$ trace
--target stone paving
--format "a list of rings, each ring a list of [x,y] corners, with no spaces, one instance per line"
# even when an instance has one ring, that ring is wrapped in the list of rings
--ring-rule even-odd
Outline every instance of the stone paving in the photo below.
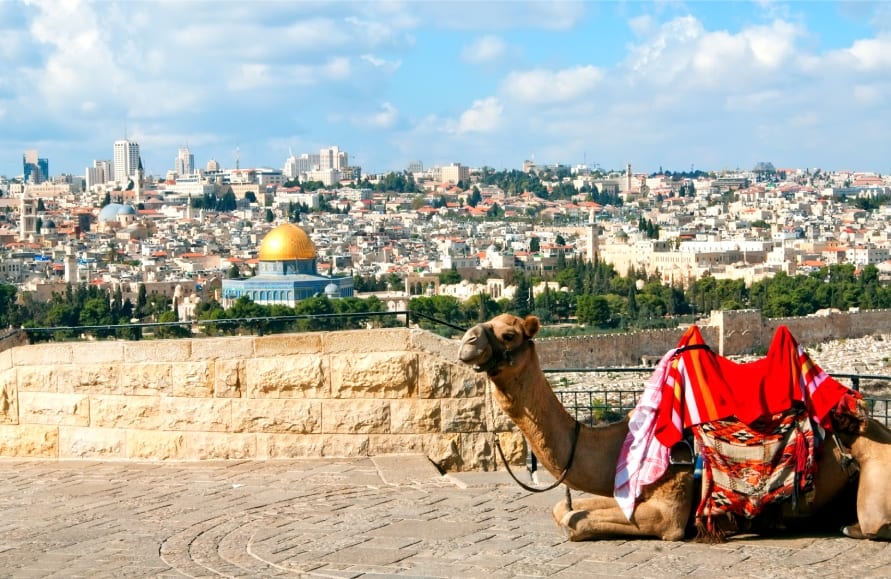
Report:
[[[550,509],[562,496],[561,489],[533,495],[517,487],[504,472],[439,474],[423,456],[395,455],[360,459],[313,459],[278,461],[164,463],[0,460],[0,577],[345,577],[651,577],[768,578],[791,577],[891,577],[891,545],[832,536],[734,539],[722,546],[629,539],[576,543],[564,541],[551,519]]]

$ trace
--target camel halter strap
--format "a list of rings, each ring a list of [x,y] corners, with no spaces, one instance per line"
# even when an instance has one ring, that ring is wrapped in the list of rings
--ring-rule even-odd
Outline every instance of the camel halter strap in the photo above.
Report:
[[[485,371],[488,376],[494,376],[498,374],[502,365],[513,365],[514,361],[513,356],[529,347],[532,342],[531,340],[525,340],[515,347],[511,348],[505,348],[495,336],[494,332],[490,324],[483,324],[482,329],[484,333],[492,351],[492,355],[486,363],[480,366],[480,370]]]
[[[494,445],[508,473],[515,482],[526,491],[533,492],[543,492],[551,490],[563,483],[573,463],[580,431],[581,429],[581,423],[577,420],[575,420],[573,435],[571,443],[570,454],[566,464],[559,477],[555,482],[543,488],[533,487],[525,483],[518,479],[511,469],[498,440],[497,433],[494,434]],[[567,486],[567,497],[569,490]]]

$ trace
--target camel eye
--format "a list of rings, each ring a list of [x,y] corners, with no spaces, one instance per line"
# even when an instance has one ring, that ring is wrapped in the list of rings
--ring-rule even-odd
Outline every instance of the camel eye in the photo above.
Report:
[[[506,332],[502,335],[502,339],[507,342],[513,341],[516,335],[514,332]]]

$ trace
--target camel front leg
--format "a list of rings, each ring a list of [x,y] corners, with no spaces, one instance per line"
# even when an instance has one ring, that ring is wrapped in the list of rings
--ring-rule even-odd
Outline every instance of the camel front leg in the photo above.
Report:
[[[571,511],[563,500],[554,507],[553,514],[558,525],[570,541],[580,541],[622,536],[645,536],[674,541],[683,540],[686,521],[672,520],[671,515],[657,506],[644,502],[637,505],[631,521],[627,519],[616,501],[611,497],[596,496],[573,499]]]

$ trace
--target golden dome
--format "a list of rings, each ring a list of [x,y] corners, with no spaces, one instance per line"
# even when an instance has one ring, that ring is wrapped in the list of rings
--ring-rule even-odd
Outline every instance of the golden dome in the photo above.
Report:
[[[271,230],[264,238],[259,249],[259,260],[264,261],[274,261],[295,260],[316,259],[315,247],[307,234],[299,227],[290,223],[285,223]]]

